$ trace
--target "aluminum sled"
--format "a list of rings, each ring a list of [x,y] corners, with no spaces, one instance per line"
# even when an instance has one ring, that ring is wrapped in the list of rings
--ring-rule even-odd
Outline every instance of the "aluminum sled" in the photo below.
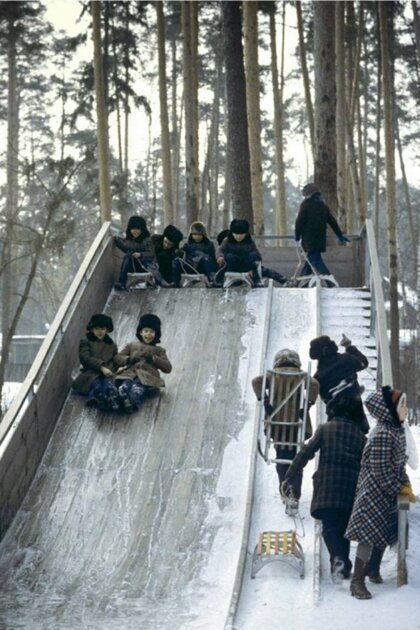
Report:
[[[132,290],[139,289],[152,288],[156,288],[156,282],[153,274],[149,271],[142,272],[128,273],[127,277],[126,288]]]
[[[240,272],[226,272],[224,277],[223,288],[225,289],[235,287],[242,287],[253,288],[253,283],[248,273],[249,272],[238,273]]]
[[[181,288],[190,288],[192,287],[197,288],[209,288],[210,285],[208,279],[204,274],[196,273],[185,273],[181,275]]]

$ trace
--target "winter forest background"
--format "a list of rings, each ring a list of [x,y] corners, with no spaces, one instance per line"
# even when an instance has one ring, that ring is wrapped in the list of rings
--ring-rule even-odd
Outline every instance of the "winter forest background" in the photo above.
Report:
[[[0,395],[7,380],[15,335],[44,335],[102,222],[111,218],[116,227],[123,229],[130,214],[143,214],[151,232],[160,232],[167,223],[175,223],[185,234],[192,220],[204,220],[212,236],[226,227],[233,216],[249,219],[258,235],[292,235],[303,183],[315,179],[345,232],[359,235],[367,215],[374,221],[385,287],[389,300],[389,323],[395,385],[408,390],[413,422],[417,423],[420,405],[417,380],[419,271],[418,266],[419,148],[420,2],[280,2],[260,1],[87,2],[51,0],[47,2],[0,2],[0,272],[2,353],[0,363]]]

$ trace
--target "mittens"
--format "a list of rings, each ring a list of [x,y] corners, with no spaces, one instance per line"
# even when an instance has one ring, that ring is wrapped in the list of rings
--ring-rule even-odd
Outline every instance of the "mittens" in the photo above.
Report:
[[[345,348],[348,348],[351,344],[352,343],[350,339],[343,333],[342,334],[342,338],[339,344]]]
[[[413,492],[410,482],[406,482],[401,488],[400,493],[401,494],[408,497],[409,501],[413,503],[417,502],[416,501],[416,496]]]

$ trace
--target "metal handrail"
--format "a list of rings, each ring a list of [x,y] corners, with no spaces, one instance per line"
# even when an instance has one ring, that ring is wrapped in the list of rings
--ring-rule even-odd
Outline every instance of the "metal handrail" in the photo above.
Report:
[[[76,295],[92,271],[92,263],[99,258],[98,251],[107,245],[111,223],[107,222],[103,224],[94,241],[88,251],[57,313],[29,371],[11,405],[0,424],[0,448],[10,430],[27,403],[31,400],[39,385],[37,381],[45,371],[45,363],[64,331],[66,319],[74,306]]]

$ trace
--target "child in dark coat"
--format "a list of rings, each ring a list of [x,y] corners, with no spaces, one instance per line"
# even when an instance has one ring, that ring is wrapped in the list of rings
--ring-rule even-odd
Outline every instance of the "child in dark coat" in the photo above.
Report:
[[[81,365],[81,372],[73,383],[74,390],[79,394],[87,396],[87,406],[96,406],[102,410],[118,411],[119,407],[118,400],[118,393],[113,378],[116,367],[114,360],[118,352],[117,346],[107,333],[113,332],[113,323],[111,318],[105,314],[99,313],[92,316],[87,326],[86,338],[81,340],[79,344],[79,354]]]
[[[157,264],[153,243],[144,218],[140,216],[133,216],[129,219],[125,233],[125,238],[114,236],[114,245],[124,253],[118,282],[115,285],[115,289],[122,290],[126,288],[127,277],[128,273],[150,271],[153,275],[158,283],[160,282],[160,276]]]
[[[183,235],[181,231],[173,225],[167,225],[162,234],[156,234],[152,235],[152,239],[158,263],[160,273],[162,277],[161,286],[165,287],[172,286],[173,280],[173,267],[178,257],[182,255],[179,245],[183,238]]]
[[[250,234],[250,227],[248,221],[241,219],[235,219],[231,221],[229,233],[223,240],[216,251],[216,259],[217,263],[221,269],[218,275],[218,282],[222,281],[221,275],[226,271],[237,272],[248,272],[252,279],[254,286],[263,286],[261,271],[261,255],[257,248],[255,243]]]
[[[161,322],[158,316],[151,314],[145,314],[140,319],[136,333],[137,341],[128,343],[115,359],[116,363],[126,369],[120,370],[116,378],[120,400],[125,413],[130,413],[138,409],[150,389],[164,387],[164,382],[160,376],[159,370],[165,373],[171,373],[172,366],[163,348],[157,345],[161,338]]]
[[[326,242],[327,224],[331,227],[341,242],[345,243],[349,241],[348,237],[344,236],[336,220],[332,214],[329,208],[323,200],[320,192],[317,186],[313,183],[309,183],[302,189],[302,194],[305,198],[301,205],[295,224],[295,241],[302,240],[302,246],[307,255],[308,260],[301,272],[302,276],[312,274],[311,264],[319,274],[326,275],[330,275],[330,271],[325,264],[322,258],[321,253],[326,251]]]
[[[184,254],[184,259],[178,258],[174,260],[174,272],[173,274],[175,285],[180,287],[181,273],[192,273],[196,272],[204,275],[208,278],[209,282],[213,282],[217,268],[215,253],[215,248],[213,242],[208,238],[205,225],[201,222],[197,221],[191,224],[187,242],[183,245],[182,250]]]

